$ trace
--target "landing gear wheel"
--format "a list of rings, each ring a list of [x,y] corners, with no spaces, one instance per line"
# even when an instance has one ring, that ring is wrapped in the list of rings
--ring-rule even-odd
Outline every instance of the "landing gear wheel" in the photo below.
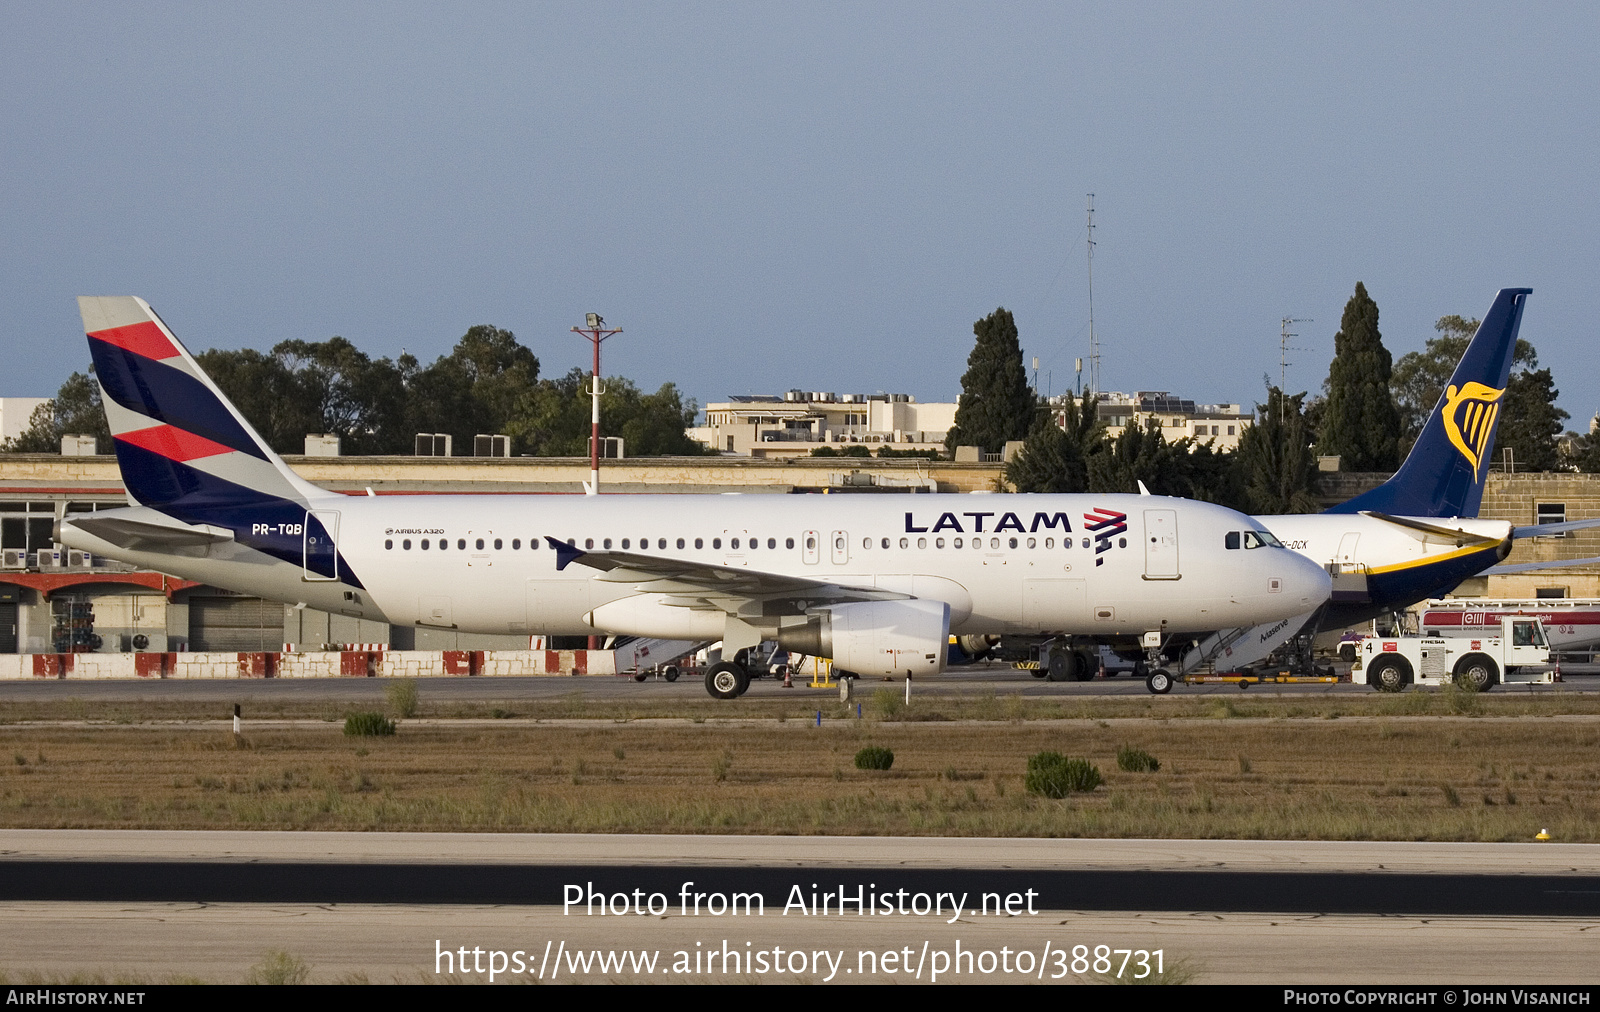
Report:
[[[1066,649],[1054,649],[1049,652],[1046,663],[1046,679],[1051,682],[1062,682],[1071,679],[1081,680],[1078,668],[1076,655]]]
[[[1097,652],[1079,648],[1075,653],[1078,659],[1079,671],[1079,679],[1085,681],[1092,680],[1097,676],[1100,667],[1099,656]]]
[[[662,675],[668,683],[674,682],[678,679],[680,672],[676,666],[669,665],[662,670]]]
[[[1172,675],[1164,669],[1156,669],[1148,674],[1146,678],[1147,689],[1154,694],[1165,694],[1171,691],[1173,683]]]
[[[705,686],[710,695],[718,699],[733,699],[741,695],[748,689],[749,679],[743,667],[734,663],[724,661],[713,665],[707,669],[705,677]]]

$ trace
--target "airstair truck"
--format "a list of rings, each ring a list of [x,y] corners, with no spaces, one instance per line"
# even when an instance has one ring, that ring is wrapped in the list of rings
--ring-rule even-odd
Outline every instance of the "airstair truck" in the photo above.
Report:
[[[1557,677],[1550,663],[1548,641],[1540,618],[1533,616],[1504,616],[1498,629],[1486,626],[1481,637],[1395,636],[1363,639],[1351,676],[1353,682],[1368,684],[1381,691],[1400,692],[1409,684],[1440,686],[1452,681],[1462,687],[1484,692],[1497,684],[1553,683]]]

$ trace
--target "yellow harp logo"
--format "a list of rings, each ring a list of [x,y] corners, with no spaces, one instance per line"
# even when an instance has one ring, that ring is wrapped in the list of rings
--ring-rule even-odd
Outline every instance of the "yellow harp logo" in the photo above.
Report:
[[[1475,475],[1482,468],[1484,454],[1493,431],[1500,407],[1498,403],[1505,389],[1497,389],[1472,380],[1460,388],[1450,384],[1445,395],[1444,427],[1450,441],[1474,468]]]

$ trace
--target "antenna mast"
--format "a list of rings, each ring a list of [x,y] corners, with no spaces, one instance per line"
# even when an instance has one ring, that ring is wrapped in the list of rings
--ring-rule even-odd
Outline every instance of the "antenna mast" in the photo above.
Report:
[[[1303,350],[1301,349],[1291,349],[1288,344],[1288,340],[1300,336],[1289,331],[1289,326],[1302,322],[1315,322],[1309,318],[1287,318],[1282,318],[1280,336],[1280,382],[1279,387],[1280,393],[1286,394],[1286,368],[1288,363],[1286,357],[1289,350]]]
[[[1100,392],[1099,378],[1100,352],[1094,327],[1092,289],[1092,264],[1094,248],[1096,244],[1094,240],[1093,205],[1094,194],[1090,192],[1087,196],[1087,238],[1089,333],[1090,392],[1096,395]]]

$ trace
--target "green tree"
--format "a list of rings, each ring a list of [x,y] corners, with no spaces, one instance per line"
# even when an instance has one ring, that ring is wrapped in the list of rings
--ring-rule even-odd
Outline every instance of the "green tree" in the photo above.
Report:
[[[69,434],[96,436],[97,453],[114,452],[108,424],[101,403],[101,392],[98,384],[89,374],[73,372],[63,384],[54,398],[38,406],[31,415],[29,428],[19,435],[0,444],[0,452],[60,453],[62,436]]]
[[[1005,466],[1005,481],[1018,492],[1051,493],[1083,492],[1088,488],[1088,460],[1091,455],[1104,450],[1107,438],[1104,424],[1097,417],[1097,398],[1087,394],[1077,401],[1070,394],[1063,397],[1060,411],[1047,407],[1038,408],[1035,423],[1022,448]]]
[[[298,453],[304,450],[304,435],[321,431],[315,410],[304,401],[302,390],[291,371],[279,357],[253,349],[210,349],[194,356],[201,367],[272,449],[281,453]]]
[[[1438,319],[1434,326],[1438,336],[1428,340],[1424,350],[1407,353],[1395,363],[1390,384],[1401,415],[1400,457],[1407,454],[1438,403],[1449,380],[1479,326],[1480,320],[1449,314]],[[1513,355],[1513,367],[1530,367],[1538,361],[1530,342],[1518,338]]]
[[[509,431],[511,420],[524,414],[523,400],[538,382],[539,364],[532,351],[519,344],[512,332],[484,324],[470,328],[449,353],[424,369],[414,356],[402,355],[398,365],[406,391],[408,432],[438,432],[452,434],[458,453],[467,453],[475,435],[481,433],[505,433],[521,438]],[[526,449],[519,442],[513,449]]]
[[[273,356],[292,377],[297,400],[310,427],[306,431],[340,435],[343,452],[356,454],[405,453],[412,449],[412,435],[406,431],[405,392],[402,373],[388,358],[373,361],[344,338],[336,336],[324,342],[286,341],[274,347]]]
[[[1305,393],[1287,397],[1276,386],[1268,390],[1268,404],[1257,406],[1257,422],[1243,430],[1236,459],[1244,487],[1244,499],[1250,513],[1262,515],[1316,512],[1320,508],[1311,491],[1316,465],[1302,404]]]
[[[1600,417],[1591,420],[1589,432],[1581,435],[1575,433],[1569,434],[1570,438],[1567,443],[1568,453],[1568,462],[1579,471],[1583,473],[1600,473]]]
[[[1320,435],[1322,453],[1341,456],[1343,469],[1351,471],[1394,471],[1398,466],[1400,416],[1389,387],[1393,360],[1382,342],[1378,325],[1379,311],[1360,281],[1343,312],[1340,331],[1335,335],[1335,353],[1327,383],[1327,400]]]
[[[686,433],[699,410],[693,400],[684,401],[674,384],[668,383],[652,394],[643,394],[633,382],[620,377],[604,378],[601,402],[602,435],[622,437],[627,456],[699,455],[710,452]],[[576,366],[561,378],[541,382],[524,391],[504,429],[533,456],[588,456],[591,431],[591,400],[588,391],[589,374]]]
[[[1167,442],[1159,422],[1154,419],[1147,419],[1145,425],[1128,424],[1118,436],[1111,440],[1103,452],[1092,454],[1087,461],[1088,490],[1092,492],[1132,493],[1137,491],[1141,481],[1151,491],[1158,494],[1182,494],[1177,490],[1175,458],[1180,451],[1176,445]]]
[[[1037,398],[1028,385],[1016,325],[1010,312],[1002,307],[974,324],[975,345],[968,359],[968,368],[962,379],[963,391],[959,398],[954,423],[947,436],[946,446],[951,449],[961,445],[978,446],[984,452],[1000,452],[1007,441],[1026,439],[1033,426]]]
[[[1504,448],[1512,449],[1514,465],[1518,471],[1548,472],[1563,469],[1559,441],[1569,414],[1555,405],[1560,392],[1554,388],[1551,370],[1530,368],[1538,362],[1534,355],[1528,367],[1512,374],[1502,401],[1503,409],[1495,441],[1496,457],[1502,457]]]

